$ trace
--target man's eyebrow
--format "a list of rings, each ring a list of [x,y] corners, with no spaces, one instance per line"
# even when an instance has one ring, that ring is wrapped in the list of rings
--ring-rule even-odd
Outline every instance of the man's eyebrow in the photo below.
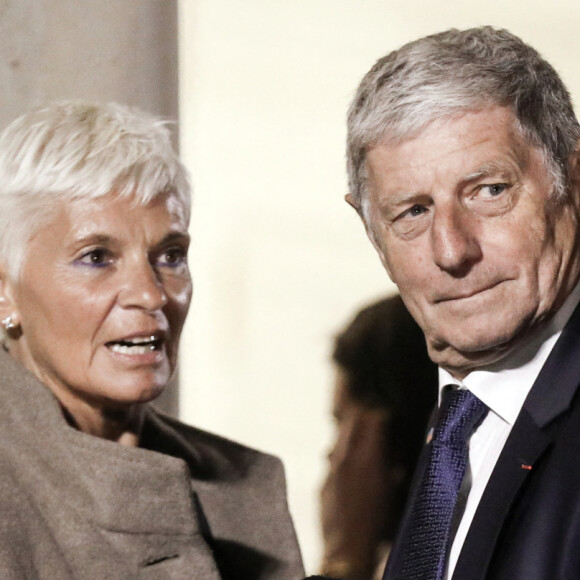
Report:
[[[503,177],[512,174],[513,170],[511,166],[503,162],[489,162],[482,165],[473,171],[464,176],[461,180],[462,185],[484,178],[492,176],[499,176]]]

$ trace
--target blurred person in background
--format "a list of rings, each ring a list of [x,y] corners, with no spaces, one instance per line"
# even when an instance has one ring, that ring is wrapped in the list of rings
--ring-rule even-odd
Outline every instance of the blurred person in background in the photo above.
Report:
[[[329,456],[329,471],[321,492],[321,515],[324,545],[322,573],[347,580],[369,580],[382,570],[402,514],[412,474],[425,438],[426,426],[437,399],[437,367],[428,357],[424,336],[402,302],[400,296],[396,295],[371,304],[361,310],[336,337],[332,357],[335,374],[333,414],[336,421],[337,432],[335,444]]]
[[[193,287],[187,261],[189,240],[190,190],[186,171],[173,152],[165,122],[125,106],[67,102],[40,108],[15,120],[0,136],[0,319],[3,331],[0,365],[0,576],[4,580],[126,580],[136,578],[187,580],[249,579],[290,580],[302,575],[301,559],[287,506],[283,468],[278,459],[183,424],[157,411],[149,404],[164,391],[176,367],[180,335],[189,307]]]

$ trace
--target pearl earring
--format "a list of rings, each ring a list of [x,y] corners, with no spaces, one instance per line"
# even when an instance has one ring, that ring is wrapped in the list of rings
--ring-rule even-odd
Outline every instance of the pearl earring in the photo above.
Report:
[[[9,316],[4,319],[3,319],[1,323],[4,329],[7,331],[14,329],[17,326],[11,316]]]

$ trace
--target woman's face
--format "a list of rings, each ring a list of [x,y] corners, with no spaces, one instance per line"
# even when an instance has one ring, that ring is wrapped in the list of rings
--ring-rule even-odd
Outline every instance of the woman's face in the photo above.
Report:
[[[67,407],[79,403],[113,408],[154,399],[161,393],[175,368],[180,335],[190,303],[192,284],[186,260],[189,240],[184,209],[175,196],[162,196],[147,206],[133,205],[130,200],[109,196],[94,201],[80,200],[62,206],[54,219],[42,227],[29,242],[20,278],[4,284],[4,294],[12,306],[13,319],[21,326],[21,335],[10,343],[10,352],[46,384]]]

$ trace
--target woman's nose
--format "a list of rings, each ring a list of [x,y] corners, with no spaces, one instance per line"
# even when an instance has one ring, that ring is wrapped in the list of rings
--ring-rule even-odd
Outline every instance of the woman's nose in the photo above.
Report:
[[[120,301],[122,306],[128,308],[141,308],[148,311],[155,311],[164,307],[168,300],[165,289],[156,271],[148,261],[146,264],[139,264],[127,270],[123,289],[120,295]]]

